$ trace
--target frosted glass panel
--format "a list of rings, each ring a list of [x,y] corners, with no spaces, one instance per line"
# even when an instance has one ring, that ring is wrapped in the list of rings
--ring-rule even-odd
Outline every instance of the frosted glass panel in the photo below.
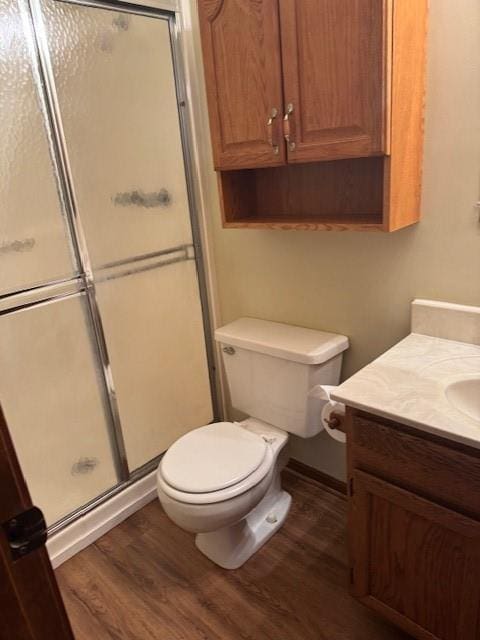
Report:
[[[164,20],[74,5],[46,0],[43,5],[60,106],[79,208],[93,265],[97,267],[103,264],[191,242],[191,233],[168,22]]]
[[[104,407],[87,328],[83,299],[79,296],[0,317],[0,366],[3,373],[0,379],[0,397],[19,460],[34,502],[43,511],[49,525],[117,483],[111,452]]]
[[[202,319],[194,261],[186,261],[102,283],[97,286],[97,293],[107,338],[122,422],[122,426],[130,468],[135,469],[165,450],[181,435],[212,420],[212,409]]]
[[[0,111],[1,133],[0,158],[0,294],[52,280],[64,278],[72,274],[72,263],[63,220],[42,116],[34,83],[23,24],[17,3],[11,0],[0,0]]]

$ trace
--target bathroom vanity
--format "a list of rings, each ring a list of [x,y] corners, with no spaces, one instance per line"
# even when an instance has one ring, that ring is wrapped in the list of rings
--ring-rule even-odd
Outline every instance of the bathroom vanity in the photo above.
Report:
[[[457,307],[448,311],[463,315],[464,332],[459,338],[466,340],[465,330],[474,344],[443,338],[455,324],[445,309],[415,302],[413,329],[419,330],[425,313],[434,320],[426,330],[434,335],[412,334],[338,388],[333,397],[347,405],[346,419],[349,498],[349,537],[352,594],[367,605],[420,640],[478,640],[480,634],[480,310]]]
[[[477,640],[480,635],[480,451],[447,441],[355,409],[349,409],[347,423],[349,468],[349,522],[352,592],[357,598],[419,639]]]

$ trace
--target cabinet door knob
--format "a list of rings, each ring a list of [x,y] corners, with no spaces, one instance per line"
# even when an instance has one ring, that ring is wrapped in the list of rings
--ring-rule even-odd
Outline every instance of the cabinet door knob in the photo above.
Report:
[[[274,154],[279,154],[279,144],[278,142],[274,125],[276,119],[278,115],[278,110],[275,108],[271,108],[270,116],[267,121],[267,131],[268,141],[272,149]]]
[[[295,137],[295,129],[294,110],[294,106],[292,102],[287,105],[287,110],[285,114],[283,122],[284,132],[284,136],[288,146],[289,151],[295,151],[296,146]]]

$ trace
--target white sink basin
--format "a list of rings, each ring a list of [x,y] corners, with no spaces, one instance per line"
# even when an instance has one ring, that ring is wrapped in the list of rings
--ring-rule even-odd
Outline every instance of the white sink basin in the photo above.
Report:
[[[467,416],[480,423],[480,375],[477,375],[455,381],[448,385],[445,390],[447,399],[454,408]]]

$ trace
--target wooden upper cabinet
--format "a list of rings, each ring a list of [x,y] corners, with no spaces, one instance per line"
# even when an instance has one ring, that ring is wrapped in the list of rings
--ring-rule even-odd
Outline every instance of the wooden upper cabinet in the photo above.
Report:
[[[418,222],[421,212],[426,44],[428,0],[198,0],[204,64],[215,169],[218,173],[224,227],[233,228],[394,231]]]
[[[279,0],[280,6],[284,91],[285,104],[290,122],[288,162],[306,162],[381,155],[385,152],[386,105],[387,91],[385,74],[391,15],[389,0]]]
[[[283,109],[278,0],[199,0],[199,13],[215,169],[223,170],[284,165],[286,156],[282,132]]]

